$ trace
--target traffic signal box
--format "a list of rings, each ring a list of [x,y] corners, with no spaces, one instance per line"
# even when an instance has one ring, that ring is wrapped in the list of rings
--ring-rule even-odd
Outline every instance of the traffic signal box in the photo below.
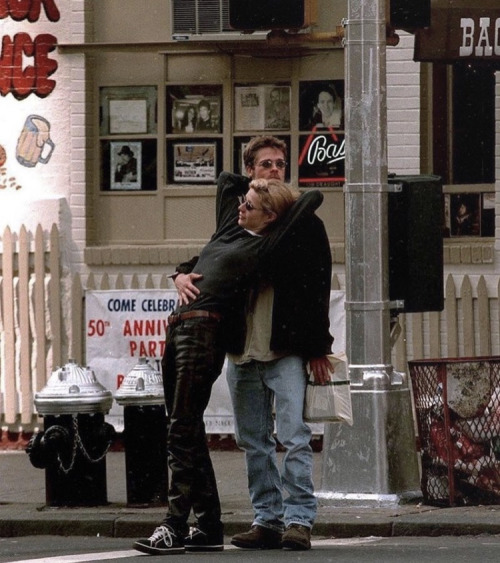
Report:
[[[301,29],[317,22],[317,0],[229,0],[229,23],[231,28],[243,31],[293,29]],[[387,19],[392,28],[412,30],[430,26],[431,14],[431,0],[389,0],[387,4]]]
[[[229,23],[231,28],[243,31],[293,29],[300,29],[308,26],[315,22],[316,8],[316,0],[229,0]]]
[[[393,29],[406,29],[410,30],[429,27],[431,20],[431,0],[389,0],[387,5],[388,9],[388,21]]]
[[[397,308],[399,312],[412,312],[441,311],[444,305],[443,260],[443,221],[442,184],[440,176],[394,176],[389,178],[389,184],[401,184],[401,191],[389,193],[389,295],[391,301],[402,301],[404,306]]]

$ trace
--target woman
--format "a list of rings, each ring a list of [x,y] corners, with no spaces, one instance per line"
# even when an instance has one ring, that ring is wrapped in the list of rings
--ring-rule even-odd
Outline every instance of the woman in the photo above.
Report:
[[[196,120],[197,120],[195,107],[189,106],[185,112],[185,113],[182,125],[182,131],[189,133],[195,132]]]
[[[214,551],[223,549],[223,529],[220,503],[213,469],[206,439],[203,415],[210,398],[211,388],[221,371],[227,349],[226,336],[231,336],[232,328],[245,323],[244,306],[249,289],[277,254],[302,218],[313,213],[323,199],[319,191],[310,191],[297,199],[297,194],[279,180],[252,180],[246,194],[241,194],[241,183],[235,182],[235,176],[223,173],[219,179],[216,206],[217,227],[216,232],[200,254],[192,273],[201,275],[197,282],[199,293],[196,301],[183,305],[170,317],[162,366],[166,403],[170,421],[167,438],[171,478],[169,492],[169,505],[166,517],[150,538],[137,540],[133,546],[141,552],[155,555],[187,551]],[[192,509],[198,521],[189,534],[187,522]]]
[[[314,107],[311,127],[327,127],[340,128],[342,121],[342,103],[340,98],[333,87],[326,87],[319,90],[317,102]]]

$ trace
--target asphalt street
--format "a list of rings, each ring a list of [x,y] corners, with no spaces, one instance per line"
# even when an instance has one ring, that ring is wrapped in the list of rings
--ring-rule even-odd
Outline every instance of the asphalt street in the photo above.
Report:
[[[117,561],[117,563],[138,563],[140,557],[148,559],[152,562],[162,560],[171,562],[198,563],[212,563],[224,561],[239,563],[277,563],[282,562],[331,563],[399,563],[403,560],[407,563],[469,563],[498,562],[500,558],[500,536],[460,537],[414,537],[382,538],[378,537],[337,539],[315,539],[311,550],[306,552],[240,550],[230,545],[228,537],[224,552],[174,555],[152,558],[130,549],[129,541],[125,539],[92,537],[27,536],[29,537],[0,539],[0,563],[79,563],[99,561]]]

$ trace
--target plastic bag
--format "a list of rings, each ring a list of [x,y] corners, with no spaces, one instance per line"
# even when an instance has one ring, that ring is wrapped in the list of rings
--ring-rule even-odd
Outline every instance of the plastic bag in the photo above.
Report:
[[[303,417],[306,422],[328,423],[335,422],[341,422],[352,425],[353,421],[351,395],[350,383],[348,375],[348,366],[347,359],[344,353],[329,355],[328,358],[333,367],[334,371],[331,377],[331,382],[325,385],[315,384],[312,375],[307,383]]]

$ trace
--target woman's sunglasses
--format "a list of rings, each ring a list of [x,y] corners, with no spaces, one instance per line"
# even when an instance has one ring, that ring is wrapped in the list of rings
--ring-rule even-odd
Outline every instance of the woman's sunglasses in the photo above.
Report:
[[[257,208],[253,206],[251,202],[247,200],[246,196],[242,195],[241,195],[237,197],[240,204],[240,205],[244,205],[247,211],[258,210],[264,210],[261,208]]]

